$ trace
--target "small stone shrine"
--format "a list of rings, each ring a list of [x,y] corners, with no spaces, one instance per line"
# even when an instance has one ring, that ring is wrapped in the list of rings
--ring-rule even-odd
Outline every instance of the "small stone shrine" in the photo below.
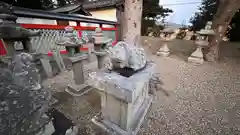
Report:
[[[68,85],[68,86],[66,89],[66,91],[70,94],[74,96],[80,96],[85,93],[87,93],[90,89],[90,87],[86,85],[85,84],[83,66],[83,61],[88,59],[88,54],[81,52],[80,53],[80,48],[84,43],[78,36],[74,35],[74,28],[69,26],[65,27],[66,33],[60,40],[56,42],[57,45],[64,46],[68,52],[69,57],[68,58],[72,63],[73,67],[73,71],[74,83]]]
[[[190,57],[188,57],[188,62],[196,63],[199,64],[203,64],[204,60],[203,51],[202,53],[202,48],[207,47],[208,47],[209,44],[208,37],[211,36],[215,35],[215,33],[211,27],[212,26],[212,22],[208,21],[204,29],[201,29],[201,30],[197,32],[198,36],[196,41],[195,42],[195,43],[197,46],[196,50],[192,53]]]
[[[101,28],[97,28],[96,27],[95,32],[92,36],[93,36],[94,44],[94,53],[96,54],[98,62],[98,68],[101,69],[105,67],[105,64],[104,66],[107,56],[105,50],[108,45],[109,47],[109,44],[111,44],[112,39],[108,38],[103,36],[102,30]]]
[[[162,47],[160,48],[156,54],[159,56],[164,56],[166,57],[170,55],[170,49],[168,47],[167,42],[171,41],[173,39],[172,35],[174,32],[173,30],[169,28],[166,28],[160,32],[162,33],[160,34],[162,39],[163,39],[164,43]]]
[[[155,69],[155,63],[146,60],[144,50],[133,45],[130,45],[124,42],[119,42],[114,46],[108,46],[106,50],[111,60],[111,65],[108,70],[102,70],[95,72],[89,74],[88,84],[92,86],[97,89],[101,96],[101,112],[92,119],[93,123],[104,130],[107,134],[132,135],[136,135],[152,102],[152,97],[148,94],[149,90],[148,88],[150,79]]]

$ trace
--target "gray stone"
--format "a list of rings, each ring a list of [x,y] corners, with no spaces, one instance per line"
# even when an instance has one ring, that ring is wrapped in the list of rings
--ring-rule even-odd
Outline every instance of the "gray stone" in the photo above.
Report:
[[[12,135],[16,134],[23,135],[31,135],[35,134],[46,124],[51,120],[43,117],[44,113],[48,108],[51,98],[51,94],[39,84],[38,72],[31,61],[32,56],[26,53],[22,53],[15,56],[12,63],[11,62],[8,69],[0,68],[0,91],[1,101],[0,108],[4,108],[0,110],[0,116],[1,120],[0,123],[1,127],[0,130],[0,134],[6,135],[10,134]]]
[[[207,25],[206,23],[205,29],[202,29],[196,33],[200,34],[199,35],[196,41],[195,42],[196,46],[197,44],[197,48],[190,56],[189,58],[188,56],[188,62],[196,63],[199,64],[203,64],[204,60],[203,57],[204,57],[203,55],[202,48],[204,48],[208,47],[209,43],[208,41],[208,37],[212,35],[215,35],[215,32],[211,28],[212,22],[207,22]]]
[[[127,44],[126,42],[120,41],[114,46],[108,46],[108,49],[107,47],[106,51],[111,60],[114,64],[112,68],[121,68],[128,67],[136,71],[142,68],[146,65],[146,55],[143,48],[135,47],[137,46]]]
[[[96,124],[104,129],[108,129],[110,135],[115,133],[123,135],[127,134],[132,135],[136,135],[150,106],[152,99],[152,97],[148,95],[149,89],[148,91],[149,81],[152,76],[154,72],[155,64],[152,62],[147,62],[145,67],[140,71],[136,73],[129,77],[124,77],[113,71],[108,73],[103,71],[94,72],[89,74],[88,84],[98,89],[101,96],[101,113],[91,120]]]
[[[73,71],[74,83],[68,85],[66,89],[64,90],[70,94],[74,96],[81,96],[86,93],[90,91],[92,88],[90,87],[85,84],[85,79],[83,69],[83,64],[84,60],[87,60],[88,56],[89,55],[83,54],[80,55],[72,57],[69,57],[69,60],[72,62],[73,66]]]
[[[171,41],[172,40],[176,37],[176,35],[172,35],[175,33],[173,29],[169,28],[166,28],[162,30],[160,35],[161,39],[167,43],[164,43],[162,47],[160,48],[156,54],[159,56],[163,56],[166,57],[170,55],[170,49],[168,47],[167,42]]]

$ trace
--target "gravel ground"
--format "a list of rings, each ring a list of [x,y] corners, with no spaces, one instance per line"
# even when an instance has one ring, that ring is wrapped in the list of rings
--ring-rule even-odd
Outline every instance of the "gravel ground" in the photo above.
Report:
[[[181,61],[173,57],[167,58],[163,58],[154,56],[152,57],[158,64],[157,71],[163,84],[161,89],[156,93],[152,107],[148,117],[145,121],[139,134],[142,135],[154,134],[159,135],[179,135],[183,134],[200,135],[234,135],[240,134],[240,63],[238,64],[232,62],[212,63],[207,63],[199,66]],[[168,95],[165,94],[167,91]]]
[[[152,55],[149,57],[154,60],[157,64],[156,72],[162,83],[161,87],[155,94],[153,103],[150,111],[139,132],[139,135],[209,135],[240,135],[240,59],[225,59],[218,63],[205,63],[202,65],[196,65],[188,63],[176,56],[171,56],[167,58],[159,57]],[[54,78],[46,80],[43,84],[56,93],[60,93],[62,102],[56,107],[77,124],[78,124],[82,135],[89,135],[100,134],[98,130],[93,126],[90,119],[100,111],[100,102],[99,95],[94,91],[91,92],[81,97],[72,97],[63,92],[65,87],[71,80],[71,72],[66,72]]]

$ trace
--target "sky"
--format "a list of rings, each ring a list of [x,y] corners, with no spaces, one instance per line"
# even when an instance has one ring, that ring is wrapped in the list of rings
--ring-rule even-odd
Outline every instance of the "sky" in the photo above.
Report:
[[[165,6],[164,5],[169,4],[187,3],[190,2],[201,2],[201,0],[160,0],[160,5],[163,5],[163,6],[163,7],[172,9],[174,12],[168,17],[167,17],[166,21],[175,23],[180,24],[188,24],[190,19],[198,9],[198,5],[199,7],[201,3],[185,5],[173,5]]]

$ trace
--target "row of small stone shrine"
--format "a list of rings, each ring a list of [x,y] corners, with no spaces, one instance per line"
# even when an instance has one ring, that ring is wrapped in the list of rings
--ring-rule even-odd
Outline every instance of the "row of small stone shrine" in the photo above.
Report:
[[[212,22],[208,22],[203,30],[202,28],[201,30],[196,32],[197,36],[195,43],[197,46],[196,50],[188,57],[188,62],[194,62],[192,63],[202,64],[204,61],[204,56],[202,50],[204,48],[208,47],[209,43],[209,37],[215,35],[215,33],[211,27],[212,26]],[[163,45],[158,51],[156,54],[159,56],[164,56],[166,57],[170,55],[171,50],[169,48],[167,44],[171,41],[176,38],[176,32],[169,28],[167,28],[160,32],[162,33],[160,37],[162,38],[165,43]]]

